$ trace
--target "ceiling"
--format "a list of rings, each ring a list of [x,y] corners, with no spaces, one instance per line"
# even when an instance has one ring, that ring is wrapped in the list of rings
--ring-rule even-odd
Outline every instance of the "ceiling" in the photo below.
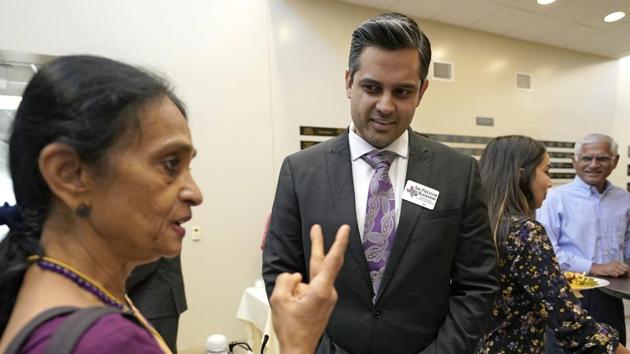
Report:
[[[336,0],[383,10],[399,12],[413,17],[425,19],[497,34],[510,37],[540,43],[611,58],[619,58],[630,55],[630,0],[559,0],[549,5],[540,5],[534,0]],[[603,16],[616,11],[623,11],[627,14],[622,20],[612,23],[604,23]]]

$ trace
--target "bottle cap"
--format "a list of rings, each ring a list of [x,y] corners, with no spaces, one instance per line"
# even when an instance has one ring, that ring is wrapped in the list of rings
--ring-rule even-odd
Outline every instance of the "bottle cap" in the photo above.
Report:
[[[207,339],[206,343],[206,347],[209,353],[227,353],[229,349],[227,339],[225,335],[219,334],[213,334],[215,335],[210,335]]]

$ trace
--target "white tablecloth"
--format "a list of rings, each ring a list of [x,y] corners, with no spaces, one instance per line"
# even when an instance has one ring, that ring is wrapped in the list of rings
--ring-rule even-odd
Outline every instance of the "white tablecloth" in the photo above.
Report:
[[[245,328],[248,338],[248,342],[252,347],[255,354],[260,353],[260,349],[265,335],[270,336],[265,348],[265,354],[280,354],[279,346],[273,329],[271,317],[271,312],[264,287],[251,287],[244,290],[236,315],[237,319],[241,320]]]

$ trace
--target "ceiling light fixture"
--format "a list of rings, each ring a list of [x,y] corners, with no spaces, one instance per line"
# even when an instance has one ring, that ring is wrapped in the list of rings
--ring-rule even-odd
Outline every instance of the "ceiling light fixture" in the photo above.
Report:
[[[618,11],[609,14],[604,17],[604,21],[609,23],[618,21],[625,17],[625,12]]]
[[[553,3],[557,0],[537,0],[537,3],[541,5],[548,5]]]

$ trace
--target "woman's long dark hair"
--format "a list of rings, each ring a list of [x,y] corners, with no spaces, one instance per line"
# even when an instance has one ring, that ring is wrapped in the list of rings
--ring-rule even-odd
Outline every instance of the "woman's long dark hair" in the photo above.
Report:
[[[536,167],[543,161],[546,150],[542,144],[529,137],[517,135],[495,137],[488,143],[481,156],[480,163],[480,173],[495,243],[501,255],[509,230],[509,216],[516,215],[533,217],[535,210],[534,200],[530,185],[535,177]]]
[[[186,117],[184,106],[172,92],[165,80],[129,65],[105,58],[93,56],[65,56],[54,60],[43,67],[32,79],[26,88],[15,118],[9,143],[9,162],[16,200],[22,214],[22,225],[11,229],[8,235],[0,244],[0,335],[4,331],[13,308],[28,264],[27,257],[34,254],[43,255],[43,250],[39,243],[42,225],[48,214],[52,197],[51,193],[38,168],[39,154],[45,146],[54,142],[66,144],[75,150],[82,161],[96,168],[106,167],[107,161],[106,154],[125,133],[139,126],[138,110],[151,101],[164,97],[169,97]]]

